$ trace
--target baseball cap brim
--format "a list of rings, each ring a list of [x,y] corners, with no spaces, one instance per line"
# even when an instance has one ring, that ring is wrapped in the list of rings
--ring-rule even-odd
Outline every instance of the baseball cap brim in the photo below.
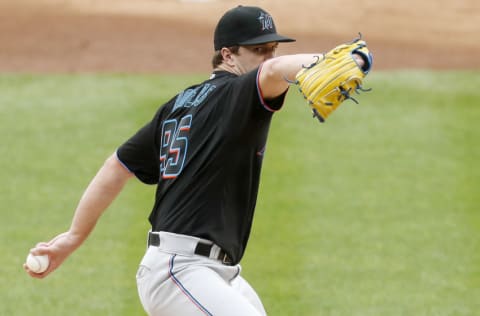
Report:
[[[248,40],[237,43],[240,45],[250,45],[263,44],[273,42],[294,42],[297,40],[290,38],[286,37],[276,33],[273,33],[269,34],[265,34]]]

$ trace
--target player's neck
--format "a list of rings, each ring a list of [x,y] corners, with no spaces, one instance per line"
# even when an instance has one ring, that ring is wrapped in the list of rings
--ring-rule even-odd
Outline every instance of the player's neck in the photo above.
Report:
[[[241,73],[237,68],[233,67],[230,66],[224,63],[222,63],[214,69],[214,73],[216,71],[226,71],[237,75],[241,75]]]

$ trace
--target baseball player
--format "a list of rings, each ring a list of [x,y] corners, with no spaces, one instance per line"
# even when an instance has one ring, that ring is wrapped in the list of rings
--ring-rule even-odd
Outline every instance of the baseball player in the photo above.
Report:
[[[290,84],[303,67],[318,60],[319,54],[303,54],[275,57],[275,52],[280,42],[291,42],[295,39],[278,34],[272,16],[260,7],[238,6],[226,12],[218,22],[214,34],[213,72],[208,80],[183,90],[159,108],[151,120],[121,146],[103,165],[85,191],[77,207],[69,230],[46,243],[40,243],[30,252],[37,255],[48,254],[51,266],[44,273],[36,274],[24,267],[32,277],[43,278],[56,269],[76,249],[84,242],[101,215],[120,192],[128,180],[134,177],[145,183],[157,185],[155,200],[150,216],[151,230],[148,234],[148,247],[137,272],[137,284],[141,302],[148,315],[177,316],[182,315],[250,316],[267,315],[257,294],[241,275],[240,263],[248,242],[256,203],[261,168],[266,146],[270,123],[274,113],[281,109]],[[363,58],[356,61],[363,66]]]

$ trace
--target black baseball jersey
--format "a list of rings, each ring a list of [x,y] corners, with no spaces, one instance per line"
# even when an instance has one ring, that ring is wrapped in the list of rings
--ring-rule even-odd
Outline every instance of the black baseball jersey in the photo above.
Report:
[[[143,182],[157,185],[155,204],[149,218],[153,231],[163,231],[194,236],[211,240],[224,249],[234,262],[238,263],[242,257],[249,237],[257,196],[262,162],[272,115],[275,111],[280,109],[284,101],[285,93],[273,100],[264,101],[257,83],[258,69],[240,76],[224,71],[214,72],[211,78],[200,84],[188,88],[160,107],[153,119],[117,150],[117,155],[120,161]]]

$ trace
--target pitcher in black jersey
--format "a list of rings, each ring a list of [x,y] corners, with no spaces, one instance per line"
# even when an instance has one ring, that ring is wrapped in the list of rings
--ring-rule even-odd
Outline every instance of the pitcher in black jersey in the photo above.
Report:
[[[39,243],[31,252],[37,255],[49,254],[51,264],[47,271],[38,275],[25,268],[32,277],[43,278],[56,269],[87,237],[103,212],[120,192],[130,178],[135,177],[144,183],[157,185],[154,205],[149,218],[151,230],[148,234],[148,248],[137,272],[138,289],[142,304],[149,315],[177,316],[204,315],[229,316],[245,316],[266,315],[263,305],[255,292],[240,275],[240,265],[250,234],[258,190],[261,167],[271,120],[274,113],[282,108],[289,85],[302,66],[314,62],[319,54],[300,54],[274,57],[279,43],[295,40],[278,34],[272,17],[264,10],[257,7],[239,6],[226,12],[218,22],[214,34],[213,72],[208,80],[185,89],[159,108],[151,120],[125,143],[108,159],[89,185],[78,204],[70,229],[47,243]]]

